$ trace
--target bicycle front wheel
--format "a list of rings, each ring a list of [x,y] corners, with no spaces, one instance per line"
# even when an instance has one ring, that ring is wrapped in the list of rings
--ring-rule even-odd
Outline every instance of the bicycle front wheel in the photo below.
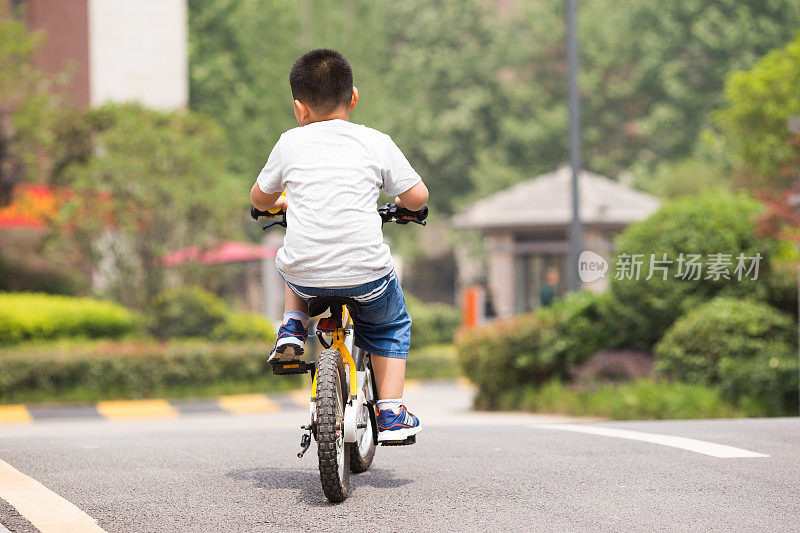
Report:
[[[317,372],[316,409],[318,456],[321,482],[325,496],[332,502],[340,502],[346,499],[349,489],[350,457],[350,447],[344,440],[344,412],[347,398],[349,393],[345,376],[344,366],[341,355],[337,350],[327,349],[320,353]]]

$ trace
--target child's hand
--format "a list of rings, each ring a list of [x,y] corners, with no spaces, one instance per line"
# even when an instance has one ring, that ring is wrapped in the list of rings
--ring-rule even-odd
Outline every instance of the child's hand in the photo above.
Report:
[[[281,196],[275,201],[274,208],[276,209],[280,209],[284,211],[286,211],[288,206],[288,201],[286,197],[287,196]]]
[[[399,196],[398,195],[395,199],[395,205],[402,208],[405,208],[405,206]]]

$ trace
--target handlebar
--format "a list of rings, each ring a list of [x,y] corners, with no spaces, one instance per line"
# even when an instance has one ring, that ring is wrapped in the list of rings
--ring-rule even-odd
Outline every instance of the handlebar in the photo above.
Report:
[[[410,222],[425,226],[429,211],[427,205],[418,211],[414,211],[388,203],[378,208],[378,213],[380,216],[383,224],[393,222],[404,225]],[[268,218],[273,218],[280,217],[280,219],[265,224],[262,228],[264,230],[276,225],[286,227],[286,213],[282,210],[273,213],[269,211],[260,211],[252,205],[250,207],[250,217],[257,221],[259,217]]]
[[[286,213],[282,210],[275,211],[274,213],[269,211],[261,211],[251,204],[250,209],[250,217],[257,221],[259,217],[270,218],[280,217],[280,219],[268,223],[262,226],[262,230],[265,230],[273,226],[278,225],[286,228]]]
[[[384,224],[390,222],[395,222],[399,224],[406,224],[412,222],[423,226],[427,225],[425,221],[429,213],[427,205],[417,211],[413,211],[406,208],[400,207],[395,204],[386,204],[378,208],[378,212]]]

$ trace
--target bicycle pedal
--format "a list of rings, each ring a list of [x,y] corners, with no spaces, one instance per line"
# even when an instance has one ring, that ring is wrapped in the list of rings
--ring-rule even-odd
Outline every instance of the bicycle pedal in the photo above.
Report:
[[[398,446],[411,445],[416,443],[416,435],[411,435],[404,440],[388,441],[381,441],[380,444],[384,446]]]
[[[314,362],[309,363],[301,361],[292,361],[288,362],[280,362],[272,364],[273,375],[281,375],[304,374],[310,371],[314,372],[315,366]]]

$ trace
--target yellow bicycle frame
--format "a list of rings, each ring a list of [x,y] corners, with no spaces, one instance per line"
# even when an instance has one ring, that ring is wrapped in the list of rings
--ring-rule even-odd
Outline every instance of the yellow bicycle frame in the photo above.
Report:
[[[350,399],[355,400],[357,396],[357,378],[355,361],[345,344],[345,328],[352,325],[352,321],[347,306],[342,305],[342,323],[332,333],[332,343],[330,349],[336,350],[341,354],[344,365],[345,365],[350,378]],[[311,386],[311,400],[315,402],[317,395],[317,374],[315,371]]]

